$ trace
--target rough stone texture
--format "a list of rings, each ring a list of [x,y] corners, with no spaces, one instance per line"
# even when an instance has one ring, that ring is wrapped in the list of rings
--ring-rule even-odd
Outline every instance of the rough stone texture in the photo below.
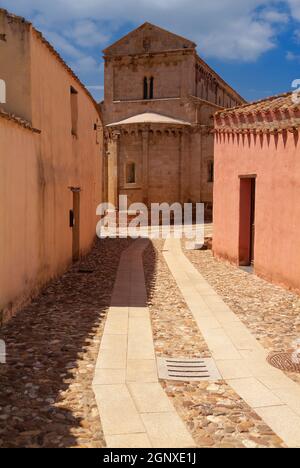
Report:
[[[105,446],[98,412],[92,388],[95,364],[117,269],[121,252],[132,242],[131,240],[97,240],[92,252],[80,264],[76,264],[59,279],[50,283],[43,291],[41,295],[0,330],[0,339],[5,340],[7,348],[7,365],[0,365],[0,447],[84,447],[101,447]],[[78,273],[79,266],[83,266],[83,270],[92,272]]]
[[[171,382],[163,381],[163,385],[168,395],[172,400],[178,412],[191,432],[194,439],[199,447],[234,448],[284,447],[283,443],[249,406],[222,380],[215,383],[204,382],[200,383]],[[163,258],[162,253],[163,241],[155,241],[145,252],[144,261],[150,309],[152,316],[152,323],[156,353],[160,356],[185,357],[211,357],[210,353],[204,340]],[[153,265],[156,261],[156,270],[153,276]]]
[[[264,348],[272,352],[281,352],[294,351],[293,343],[300,338],[300,300],[299,296],[280,287],[269,283],[262,279],[230,264],[214,258],[211,251],[185,251],[187,256],[204,277],[254,335]],[[300,383],[300,374],[292,373],[286,374],[295,381]]]
[[[213,185],[209,177],[209,167],[213,160],[213,149],[214,139],[211,133],[214,112],[224,107],[229,107],[244,102],[242,98],[211,69],[196,53],[196,45],[189,41],[154,25],[146,23],[105,50],[105,98],[102,107],[105,124],[117,124],[109,127],[111,140],[113,132],[116,137],[114,150],[108,142],[110,157],[106,161],[109,178],[108,186],[114,184],[114,190],[108,189],[110,203],[114,201],[118,193],[128,195],[130,203],[139,202],[147,203],[206,202],[207,212],[211,215]],[[138,124],[118,124],[123,120],[146,112],[156,113],[186,122],[191,125],[154,124],[150,121]],[[127,163],[136,163],[137,175],[135,183],[129,184],[123,182]],[[119,155],[113,168],[110,162],[114,153]],[[153,80],[153,98],[150,99],[150,81]],[[145,79],[147,80],[148,95],[144,97]]]
[[[163,247],[164,241],[157,240],[145,251],[144,262],[147,288],[150,299],[149,303],[151,310],[154,339],[156,352],[158,356],[165,357],[183,357],[194,358],[199,357],[199,351],[202,357],[212,357],[203,338],[199,332],[197,325],[193,317],[178,288],[175,280],[170,273],[167,265],[164,261],[161,251]],[[155,273],[153,274],[153,262],[157,262]],[[152,282],[150,280],[152,274]]]

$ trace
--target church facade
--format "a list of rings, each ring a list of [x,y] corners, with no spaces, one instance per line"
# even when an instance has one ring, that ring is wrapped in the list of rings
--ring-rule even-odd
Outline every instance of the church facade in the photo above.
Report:
[[[243,98],[236,92],[197,55],[196,44],[186,39],[164,30],[149,23],[146,23],[111,46],[104,50],[105,70],[105,95],[102,109],[106,130],[107,149],[104,162],[107,200],[118,207],[118,195],[127,195],[129,204],[141,201],[149,207],[151,203],[204,203],[207,217],[211,218],[213,197],[214,157],[213,116],[216,111],[244,103]]]

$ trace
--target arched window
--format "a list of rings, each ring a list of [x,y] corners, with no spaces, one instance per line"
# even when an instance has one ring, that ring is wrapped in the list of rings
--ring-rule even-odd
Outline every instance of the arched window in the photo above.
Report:
[[[150,89],[149,98],[152,99],[154,98],[154,79],[152,76],[150,79]]]
[[[143,88],[143,95],[144,100],[148,99],[148,78],[146,77],[144,77]]]
[[[126,164],[126,184],[135,184],[136,182],[136,164],[131,162]]]
[[[144,77],[143,84],[143,99],[146,100],[150,99],[154,99],[154,78],[152,77],[148,79],[147,77]]]

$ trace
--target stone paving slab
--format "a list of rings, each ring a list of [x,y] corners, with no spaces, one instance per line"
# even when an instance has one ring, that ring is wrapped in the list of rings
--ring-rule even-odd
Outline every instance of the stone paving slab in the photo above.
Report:
[[[244,399],[283,440],[290,447],[298,446],[300,435],[300,421],[298,413],[294,409],[297,405],[297,395],[294,393],[293,407],[286,403],[290,394],[288,390],[293,382],[282,371],[276,372],[266,361],[266,352],[240,320],[209,285],[205,286],[205,280],[184,255],[181,248],[180,240],[170,238],[165,242],[164,256],[171,271],[211,351],[214,358],[223,363],[219,368],[220,372],[224,371],[223,377],[239,396]],[[199,320],[197,304],[203,301],[206,303],[212,315],[205,318],[213,318],[216,320]],[[277,387],[281,388],[281,396],[275,393]],[[294,430],[290,429],[287,418],[291,418],[291,423]],[[244,377],[245,369],[247,374],[253,374],[253,377]],[[231,366],[223,365],[226,360],[231,362]],[[234,376],[232,362],[236,366]],[[233,378],[227,378],[230,371]],[[261,373],[260,377],[256,377],[257,372]],[[220,324],[215,329],[216,321]],[[276,410],[272,416],[272,408]],[[188,285],[187,277],[190,281]]]
[[[125,384],[113,385],[94,385],[94,390],[100,411],[102,427],[105,435],[133,434],[145,432],[144,427],[139,414],[129,392],[128,388]]]
[[[113,369],[99,368],[101,369],[96,369],[94,376],[93,385],[108,385],[121,384],[125,384],[126,378],[126,369]]]
[[[126,382],[138,382],[142,383],[153,382],[157,382],[157,368],[155,360],[146,360],[138,359],[132,360],[128,359],[127,363],[127,367]]]
[[[141,383],[129,383],[128,386],[130,392],[133,398],[140,413],[157,413],[174,412],[175,410],[174,406],[171,403],[161,386],[158,382],[153,383]]]
[[[283,405],[283,403],[273,392],[268,389],[256,378],[252,377],[253,378],[242,378],[226,380],[229,384],[243,399],[249,406],[255,409],[257,408],[277,406]]]
[[[237,394],[223,379],[215,382],[182,382],[165,380],[161,383],[192,435],[197,447],[230,448],[282,448],[286,445]],[[151,312],[155,349],[158,357],[194,359],[200,356],[210,358],[211,354],[197,324],[182,295],[164,259],[164,240],[155,240],[147,248],[144,255],[144,263],[150,314]],[[153,282],[152,275],[153,265],[155,265],[155,279]]]
[[[150,244],[148,240],[141,239],[136,241],[122,255],[102,340],[93,385],[107,446],[111,448],[166,447],[196,447],[193,439],[159,382],[158,377],[149,309],[147,305],[147,295],[145,283],[142,255],[145,249]]]
[[[300,448],[300,435],[299,431],[300,425],[300,418],[289,406],[284,405],[282,406],[278,406],[259,408],[256,411],[259,416],[284,440],[285,440],[288,446],[292,448]]]
[[[186,255],[201,274],[218,293],[224,301],[240,319],[265,349],[268,354],[284,353],[293,351],[300,334],[300,296],[279,286],[274,285],[227,262],[221,261],[214,257],[211,251],[193,252],[184,251]],[[295,372],[284,372],[288,377],[300,385],[300,374]]]
[[[148,435],[151,442],[155,448],[194,448],[195,444],[191,436],[187,430],[184,424],[178,416],[177,413],[171,412],[167,413],[153,413],[143,414],[142,417]]]
[[[152,446],[147,435],[145,434],[128,434],[124,435],[106,436],[107,447],[114,449],[123,448],[152,448]]]

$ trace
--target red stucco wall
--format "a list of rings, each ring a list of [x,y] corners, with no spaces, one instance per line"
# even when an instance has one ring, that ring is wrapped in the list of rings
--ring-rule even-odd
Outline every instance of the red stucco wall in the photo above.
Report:
[[[222,135],[217,133],[215,139],[215,175],[214,198],[214,236],[213,249],[216,256],[239,264],[239,219],[240,197],[240,176],[250,175],[257,175],[256,184],[256,211],[255,224],[256,228],[255,247],[255,270],[257,274],[271,281],[296,290],[300,291],[300,150],[299,134],[287,132],[278,136],[270,135],[259,136],[249,135]]]

